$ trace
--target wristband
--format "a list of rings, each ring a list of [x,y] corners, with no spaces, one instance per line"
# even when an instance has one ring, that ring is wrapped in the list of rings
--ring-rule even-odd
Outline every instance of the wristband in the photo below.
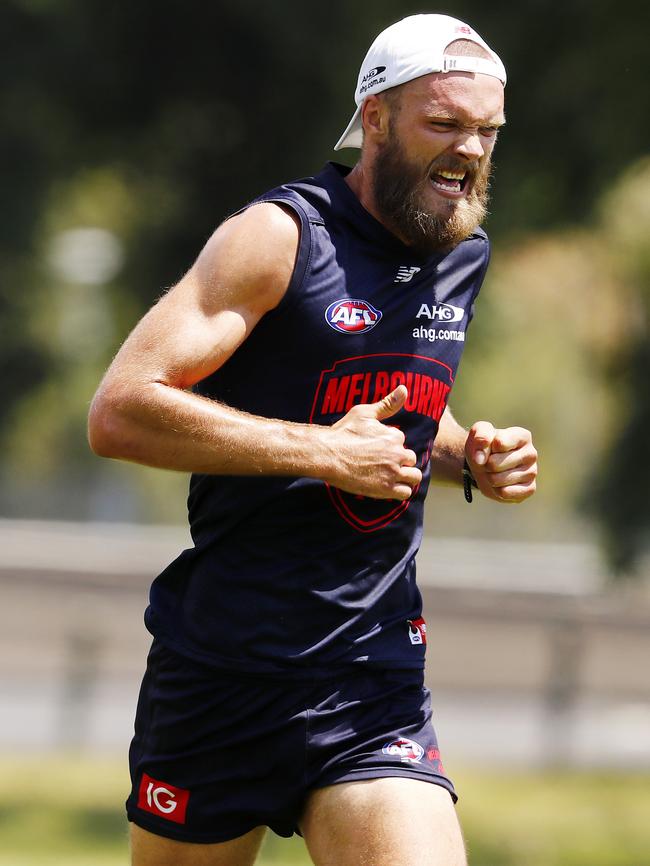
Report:
[[[462,472],[464,493],[465,499],[468,503],[472,503],[473,499],[472,492],[472,488],[478,489],[478,485],[472,473],[466,458],[465,458]]]

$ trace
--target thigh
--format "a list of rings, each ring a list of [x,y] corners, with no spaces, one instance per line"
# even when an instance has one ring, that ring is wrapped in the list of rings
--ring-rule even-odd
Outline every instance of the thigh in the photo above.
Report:
[[[424,781],[404,778],[390,777],[334,785],[316,790],[309,796],[301,823],[301,829],[315,866],[466,866],[463,840],[451,795],[444,787]]]
[[[212,844],[199,844],[179,841],[155,835],[136,825],[131,825],[131,840],[132,866],[250,866],[254,863],[265,833],[265,828],[258,827],[241,837],[227,842]]]

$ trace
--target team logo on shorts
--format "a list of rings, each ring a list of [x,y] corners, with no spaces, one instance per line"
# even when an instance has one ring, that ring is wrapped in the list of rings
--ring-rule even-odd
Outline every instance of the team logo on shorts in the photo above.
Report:
[[[397,757],[404,763],[419,763],[422,759],[424,755],[424,749],[416,742],[405,738],[401,738],[392,741],[384,745],[382,749],[383,754],[393,757]]]
[[[329,305],[325,312],[325,318],[330,327],[342,333],[358,334],[367,332],[376,326],[382,317],[382,312],[373,307],[369,302],[359,299],[342,298]]]
[[[190,794],[189,790],[179,788],[168,783],[157,780],[143,773],[138,796],[138,807],[143,810],[176,823],[184,824],[186,819],[186,812]]]
[[[408,620],[409,638],[412,645],[426,645],[426,623],[424,618],[420,617],[413,620]]]

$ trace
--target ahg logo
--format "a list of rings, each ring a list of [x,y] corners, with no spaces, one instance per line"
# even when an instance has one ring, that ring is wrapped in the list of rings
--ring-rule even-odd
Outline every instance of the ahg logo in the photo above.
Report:
[[[422,303],[415,318],[424,318],[448,323],[460,321],[464,315],[464,309],[447,303],[431,304]]]
[[[386,67],[384,66],[378,66],[368,71],[362,79],[362,84],[366,83],[369,80],[380,74],[381,72],[385,71]]]
[[[138,807],[153,814],[174,822],[184,824],[190,792],[167,783],[152,778],[145,773],[142,777],[139,792]]]
[[[381,74],[386,70],[386,66],[378,66],[368,71],[362,79],[358,87],[359,97],[370,90],[386,83],[386,76]]]

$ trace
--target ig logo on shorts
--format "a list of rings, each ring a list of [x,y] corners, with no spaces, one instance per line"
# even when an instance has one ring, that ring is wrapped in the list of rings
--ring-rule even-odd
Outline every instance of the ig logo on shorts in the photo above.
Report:
[[[144,773],[140,784],[138,800],[138,808],[177,823],[184,824],[186,819],[186,811],[190,794],[188,790],[179,788],[168,783],[157,780]]]
[[[384,745],[382,749],[383,754],[393,757],[398,757],[402,763],[419,763],[422,759],[424,755],[424,749],[416,742],[405,738],[401,738],[392,741]]]

